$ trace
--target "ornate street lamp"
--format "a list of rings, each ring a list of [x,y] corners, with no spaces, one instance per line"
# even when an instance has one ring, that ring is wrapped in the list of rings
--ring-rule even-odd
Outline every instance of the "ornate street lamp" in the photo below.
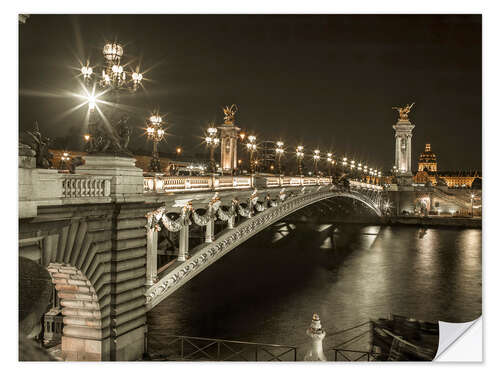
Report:
[[[332,176],[332,166],[334,163],[333,159],[332,158],[333,154],[329,152],[328,154],[327,152],[327,158],[328,166],[329,176]]]
[[[71,159],[70,154],[67,152],[63,152],[63,154],[60,161],[59,168],[61,170],[66,169],[63,167],[68,166],[68,164]]]
[[[315,151],[314,149],[313,161],[314,159],[314,172],[317,177],[318,174],[318,170],[317,165],[318,167],[318,162],[320,159],[320,150],[316,149]]]
[[[471,197],[471,218],[475,217],[473,216],[474,214],[473,210],[474,208],[473,204],[475,196],[472,192]]]
[[[348,161],[347,157],[343,157],[342,162],[342,166],[344,170],[345,170],[345,169],[347,166],[348,162],[347,159]]]
[[[146,132],[148,139],[153,142],[153,147],[152,158],[150,164],[150,171],[158,173],[162,172],[161,171],[161,165],[159,157],[158,148],[158,143],[164,139],[165,135],[165,131],[163,127],[163,121],[162,117],[158,114],[152,114],[147,121],[147,125]]]
[[[302,166],[302,161],[304,157],[304,147],[300,145],[296,148],[297,163],[298,167],[298,172],[299,176],[301,176],[303,175]]]
[[[212,124],[210,124],[210,126],[207,130],[207,134],[209,134],[205,137],[205,141],[210,150],[210,168],[212,173],[216,173],[216,168],[214,156],[214,152],[215,148],[217,148],[220,142],[220,139],[216,137],[217,132],[217,128]]]
[[[253,159],[253,155],[257,148],[257,145],[255,144],[256,138],[255,136],[251,135],[247,138],[249,142],[246,145],[249,152],[249,158],[250,168],[252,175],[255,171],[255,165],[258,163]]]
[[[99,97],[112,95],[114,100],[107,100],[107,104],[111,103],[115,107],[110,114],[113,115],[120,100],[120,93],[125,92],[133,93],[137,90],[143,79],[143,75],[137,70],[131,71],[126,68],[129,64],[121,64],[124,51],[122,45],[116,42],[104,44],[103,51],[104,62],[98,66],[91,67],[88,63],[80,69],[83,81],[87,87],[86,99],[88,103],[89,115],[88,153],[93,154],[98,153],[131,155],[127,149],[130,137],[131,130],[127,125],[129,117],[123,114],[114,118],[110,118],[111,126],[101,123],[102,112],[97,106],[97,102],[102,102]],[[101,89],[101,93],[96,93],[96,87]]]
[[[278,174],[282,175],[281,162],[281,158],[284,152],[283,145],[284,147],[284,143],[281,141],[277,141],[276,144],[277,145],[276,150],[275,150],[278,163]]]

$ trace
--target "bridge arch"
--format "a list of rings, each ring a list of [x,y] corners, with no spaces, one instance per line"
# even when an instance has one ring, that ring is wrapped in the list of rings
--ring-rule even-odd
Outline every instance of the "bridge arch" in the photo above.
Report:
[[[308,192],[304,188],[299,192],[289,194],[288,198],[277,201],[269,207],[262,209],[262,204],[257,205],[255,190],[249,200],[249,205],[255,204],[259,212],[253,216],[241,208],[235,211],[249,218],[235,227],[229,226],[214,240],[199,246],[192,251],[192,255],[189,259],[179,262],[159,275],[159,280],[147,289],[145,295],[147,309],[151,309],[189,280],[236,247],[279,220],[305,207],[324,200],[336,197],[348,197],[361,202],[366,205],[375,212],[377,216],[381,217],[382,213],[377,202],[373,201],[370,197],[356,191],[340,190],[332,186],[328,189],[314,188]],[[150,218],[155,215],[151,213]]]
[[[61,347],[64,359],[71,360],[91,360],[98,361],[102,359],[102,315],[98,296],[90,280],[78,269],[70,264],[58,263],[50,263],[47,268],[51,276],[62,307],[62,311],[64,327]]]
[[[61,342],[61,356],[64,360],[75,361],[91,361],[110,360],[110,315],[111,251],[112,247],[110,222],[107,214],[99,217],[77,217],[49,222],[33,234],[31,223],[23,223],[19,251],[20,255],[38,262],[46,268],[51,276],[60,304],[63,323]]]

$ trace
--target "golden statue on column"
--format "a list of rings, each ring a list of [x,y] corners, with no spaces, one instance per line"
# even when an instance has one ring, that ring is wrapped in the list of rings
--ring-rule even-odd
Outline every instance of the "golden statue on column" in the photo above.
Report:
[[[231,106],[227,106],[223,108],[224,116],[224,123],[227,125],[234,125],[235,119],[235,115],[238,108],[237,108],[236,104],[232,104]]]
[[[408,120],[408,115],[415,103],[410,104],[412,105],[408,104],[403,107],[392,107],[392,109],[395,109],[399,114],[399,120]]]

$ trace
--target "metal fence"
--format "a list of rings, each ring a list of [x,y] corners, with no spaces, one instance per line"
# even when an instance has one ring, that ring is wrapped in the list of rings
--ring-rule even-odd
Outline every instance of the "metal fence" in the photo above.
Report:
[[[297,361],[297,348],[293,346],[270,344],[219,339],[184,336],[171,336],[154,333],[148,336],[148,354],[152,360],[179,361]]]
[[[334,361],[346,361],[350,362],[361,361],[373,361],[377,359],[372,352],[364,351],[353,350],[337,348],[330,349],[334,352]]]

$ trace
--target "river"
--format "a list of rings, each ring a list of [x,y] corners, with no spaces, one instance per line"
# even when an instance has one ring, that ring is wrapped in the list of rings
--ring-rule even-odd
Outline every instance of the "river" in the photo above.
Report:
[[[299,346],[299,356],[309,342],[305,332],[311,321],[312,314],[318,312],[327,335],[325,343],[329,347],[338,344],[349,336],[329,336],[329,334],[354,326],[371,318],[387,317],[390,312],[429,321],[465,322],[480,317],[482,306],[481,229],[432,228],[424,229],[414,226],[382,226],[343,224],[335,225],[313,225],[307,224],[285,225],[281,223],[261,233],[232,251],[181,288],[148,313],[148,325],[151,332],[160,332],[168,334],[227,339]],[[368,341],[363,340],[355,344],[356,349],[363,349]]]

